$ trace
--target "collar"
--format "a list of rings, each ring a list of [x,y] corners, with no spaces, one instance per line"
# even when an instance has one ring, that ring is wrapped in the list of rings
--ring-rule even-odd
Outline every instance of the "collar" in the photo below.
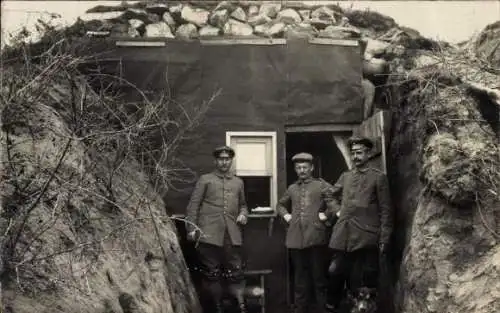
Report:
[[[297,184],[301,185],[302,184],[307,184],[311,182],[312,180],[313,182],[313,178],[311,176],[310,178],[303,180],[299,179],[297,180]]]
[[[371,168],[368,166],[364,166],[360,168],[356,168],[355,166],[354,170],[353,168],[354,172],[361,173],[365,173]]]
[[[216,170],[212,172],[217,176],[217,177],[222,178],[230,179],[235,175],[230,171],[226,173],[225,174],[220,172]]]

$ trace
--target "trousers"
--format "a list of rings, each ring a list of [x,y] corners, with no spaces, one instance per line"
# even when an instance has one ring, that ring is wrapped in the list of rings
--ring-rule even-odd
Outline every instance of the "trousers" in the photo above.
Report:
[[[243,260],[241,252],[241,247],[232,245],[229,235],[226,233],[223,247],[205,243],[200,243],[197,249],[198,259],[200,266],[204,288],[215,302],[218,303],[222,300],[224,282],[228,285],[230,293],[235,296],[239,303],[243,303],[243,297],[245,285],[243,270]]]
[[[344,288],[348,288],[346,291],[354,292],[361,287],[378,288],[379,260],[379,253],[377,248],[364,248],[350,252],[335,250],[333,253],[332,262],[335,262],[335,269],[330,274],[330,279],[328,287],[328,300],[329,304],[335,307],[339,306],[344,294]]]
[[[312,305],[316,304],[317,308],[317,312],[323,312],[326,302],[327,282],[328,282],[326,273],[327,265],[327,259],[324,254],[327,250],[326,246],[315,246],[302,249],[290,249],[290,253],[294,272],[294,301],[296,313],[302,313],[313,312]]]

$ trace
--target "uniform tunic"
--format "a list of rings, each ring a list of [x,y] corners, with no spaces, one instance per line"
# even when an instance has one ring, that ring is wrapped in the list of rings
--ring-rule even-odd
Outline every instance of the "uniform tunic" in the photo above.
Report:
[[[349,252],[364,248],[378,247],[379,243],[387,244],[393,227],[392,211],[389,191],[387,179],[384,173],[374,168],[366,168],[362,169],[356,169],[343,173],[333,188],[333,194],[336,199],[341,198],[340,216],[334,227],[329,245],[330,248]]]
[[[286,247],[293,249],[301,249],[314,246],[327,244],[327,228],[324,222],[319,220],[318,213],[328,211],[332,203],[332,186],[323,180],[314,178],[305,180],[299,180],[291,185],[279,201],[277,207],[278,213],[283,217],[290,212],[287,210],[291,208],[291,217],[286,237]]]
[[[217,172],[213,172],[201,176],[196,185],[187,208],[187,220],[200,228],[202,235],[199,242],[215,245],[220,247],[224,246],[224,235],[228,234],[232,245],[240,246],[242,243],[242,236],[240,226],[235,222],[239,214],[247,215],[248,213],[244,192],[244,185],[242,180],[230,173],[224,174]],[[194,231],[195,227],[189,224],[187,227],[188,231]]]

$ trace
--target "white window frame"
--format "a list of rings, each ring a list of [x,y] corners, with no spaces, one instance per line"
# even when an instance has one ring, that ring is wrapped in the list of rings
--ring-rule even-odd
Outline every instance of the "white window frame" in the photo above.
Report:
[[[231,147],[231,138],[262,138],[271,139],[271,155],[272,161],[271,167],[272,173],[271,177],[270,206],[273,210],[272,216],[276,216],[276,204],[278,200],[278,181],[277,174],[278,176],[277,165],[277,137],[276,132],[272,131],[226,131],[226,145]],[[269,215],[261,215],[265,217]]]

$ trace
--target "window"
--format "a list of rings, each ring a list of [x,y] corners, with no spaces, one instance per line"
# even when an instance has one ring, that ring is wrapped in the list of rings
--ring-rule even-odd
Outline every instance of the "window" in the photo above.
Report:
[[[276,136],[276,132],[226,132],[226,144],[230,146],[234,149],[236,154],[233,164],[233,169],[237,175],[244,181],[247,204],[249,208],[250,214],[257,216],[267,216],[275,214],[274,206],[277,200],[277,177]]]

